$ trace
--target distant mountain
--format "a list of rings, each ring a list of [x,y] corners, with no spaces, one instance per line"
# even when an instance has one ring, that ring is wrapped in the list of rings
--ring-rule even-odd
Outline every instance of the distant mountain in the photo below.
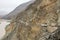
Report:
[[[4,16],[0,15],[0,19]]]
[[[33,0],[31,1],[30,1],[26,3],[24,3],[15,8],[14,10],[7,15],[2,18],[6,19],[10,19],[14,17],[19,13],[25,10],[28,6],[29,5],[35,1]]]
[[[8,12],[4,11],[0,11],[0,18],[5,17],[3,16],[7,15]]]

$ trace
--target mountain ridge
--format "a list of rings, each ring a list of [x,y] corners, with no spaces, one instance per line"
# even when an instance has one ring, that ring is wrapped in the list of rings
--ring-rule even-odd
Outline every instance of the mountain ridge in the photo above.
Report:
[[[33,3],[34,1],[35,0],[31,1],[30,1],[22,4],[17,7],[11,12],[2,18],[5,19],[9,19],[13,18],[19,13],[25,10],[29,4]]]

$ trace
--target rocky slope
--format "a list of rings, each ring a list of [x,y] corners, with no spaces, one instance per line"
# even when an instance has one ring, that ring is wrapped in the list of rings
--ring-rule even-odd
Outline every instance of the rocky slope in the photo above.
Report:
[[[19,13],[22,11],[24,11],[27,7],[28,5],[34,2],[34,0],[32,1],[30,1],[26,3],[24,3],[15,8],[13,11],[6,15],[1,18],[5,19],[9,19],[13,18]]]
[[[10,25],[7,27],[6,28],[6,34],[2,40],[60,40],[60,27],[59,29],[60,26],[58,20],[59,22],[59,10],[58,12],[59,9],[58,4],[59,0],[36,0],[36,1],[28,6],[27,9],[18,14],[12,21]],[[59,36],[58,37],[58,35],[59,35]]]

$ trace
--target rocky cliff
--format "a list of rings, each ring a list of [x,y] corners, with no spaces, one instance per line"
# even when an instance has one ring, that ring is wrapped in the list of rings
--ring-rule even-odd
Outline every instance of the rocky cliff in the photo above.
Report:
[[[60,28],[59,21],[59,9],[58,4],[59,0],[36,0],[36,1],[28,6],[27,9],[18,14],[12,21],[10,25],[7,27],[6,28],[6,34],[2,40],[60,40],[60,30],[59,26]],[[59,36],[58,37],[58,35],[59,35]]]

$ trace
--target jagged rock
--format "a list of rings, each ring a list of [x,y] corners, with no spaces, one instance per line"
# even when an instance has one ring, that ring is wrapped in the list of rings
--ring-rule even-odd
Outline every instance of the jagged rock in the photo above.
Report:
[[[53,38],[54,35],[55,35],[55,33],[53,33],[56,30],[58,29],[58,13],[57,13],[57,8],[59,8],[57,7],[57,2],[58,2],[58,0],[36,0],[35,2],[29,5],[27,8],[27,9],[18,14],[15,18],[15,19],[14,18],[10,25],[9,25],[9,27],[6,28],[6,34],[2,40],[54,40],[55,38]],[[53,33],[54,35],[51,34]],[[50,37],[52,35],[52,37]],[[59,35],[60,36],[60,34]],[[54,29],[54,30],[53,29]],[[52,38],[52,39],[51,39]]]

